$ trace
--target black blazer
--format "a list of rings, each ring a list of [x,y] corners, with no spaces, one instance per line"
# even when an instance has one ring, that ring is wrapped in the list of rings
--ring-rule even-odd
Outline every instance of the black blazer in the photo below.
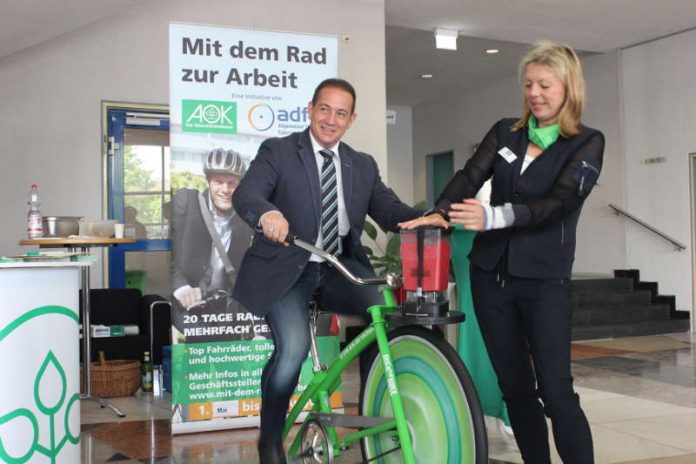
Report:
[[[272,210],[279,210],[289,223],[290,231],[308,243],[315,243],[318,236],[321,213],[319,175],[308,129],[303,132],[265,140],[233,196],[233,204],[240,216],[252,227],[256,227],[262,214]],[[351,230],[343,242],[343,255],[355,259],[369,267],[370,263],[360,241],[367,214],[385,230],[397,230],[397,223],[417,217],[422,213],[404,204],[381,180],[376,162],[371,156],[354,150],[342,141],[339,148],[344,199]],[[258,232],[242,262],[233,296],[254,314],[264,316],[271,307],[298,279],[309,259],[311,253],[294,246],[284,246],[271,241]]]
[[[173,290],[187,284],[194,288],[200,286],[200,282],[210,266],[210,258],[213,245],[211,237],[201,214],[198,198],[199,192],[193,189],[179,189],[174,195],[172,201],[172,284]],[[227,254],[233,267],[238,270],[244,253],[248,248],[251,241],[252,231],[245,222],[236,215],[232,219],[232,239],[228,249]],[[202,193],[207,205],[209,199],[208,190]],[[230,291],[234,284],[235,275],[231,275]]]
[[[520,176],[520,171],[529,143],[526,130],[512,132],[511,127],[516,119],[503,119],[494,125],[463,169],[457,172],[443,192],[437,203],[438,207],[448,210],[451,203],[474,197],[485,181],[492,177],[491,205],[496,206],[511,202],[515,217],[512,227],[487,231],[477,234],[469,257],[472,263],[485,270],[499,269],[514,276],[541,279],[570,278],[575,253],[576,229],[582,205],[598,178],[602,165],[604,145],[604,135],[596,130],[582,125],[578,134],[569,138],[561,137],[534,160]],[[511,161],[500,154],[506,148],[517,158]]]

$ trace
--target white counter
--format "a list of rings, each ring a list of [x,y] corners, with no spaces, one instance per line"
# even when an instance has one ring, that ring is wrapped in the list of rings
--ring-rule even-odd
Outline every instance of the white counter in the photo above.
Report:
[[[48,261],[26,262],[0,262],[0,269],[7,268],[58,268],[62,267],[67,268],[77,268],[90,265],[93,263],[89,261]]]
[[[0,463],[15,460],[34,462],[48,462],[65,463],[80,463],[80,416],[78,303],[81,273],[80,268],[91,264],[87,262],[0,262],[0,373]]]

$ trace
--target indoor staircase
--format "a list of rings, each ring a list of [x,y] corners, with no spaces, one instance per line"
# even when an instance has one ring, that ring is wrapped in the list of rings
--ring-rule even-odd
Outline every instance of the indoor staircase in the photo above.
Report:
[[[583,340],[605,338],[613,338],[683,332],[689,331],[689,313],[675,310],[675,297],[658,295],[658,286],[656,282],[640,282],[639,270],[616,270],[613,278],[595,279],[572,279],[573,325],[573,340]]]

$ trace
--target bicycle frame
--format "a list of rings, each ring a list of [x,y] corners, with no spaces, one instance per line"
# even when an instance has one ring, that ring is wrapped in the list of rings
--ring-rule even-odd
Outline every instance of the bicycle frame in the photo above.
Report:
[[[311,410],[290,446],[289,455],[306,462],[306,458],[320,458],[330,462],[352,444],[362,439],[369,461],[374,461],[400,449],[404,464],[415,464],[415,452],[410,430],[419,437],[423,434],[426,443],[433,439],[430,435],[433,430],[446,440],[452,435],[469,444],[468,452],[476,463],[487,463],[485,428],[478,398],[466,368],[451,347],[425,330],[407,327],[456,323],[464,321],[464,313],[448,310],[446,314],[421,314],[403,313],[390,290],[400,285],[400,277],[389,273],[383,278],[362,278],[354,276],[338,258],[294,236],[288,236],[285,241],[322,257],[352,283],[359,285],[386,284],[388,288],[383,291],[386,304],[367,307],[372,323],[344,348],[328,367],[321,367],[315,347],[315,332],[311,331],[311,350],[314,375],[288,415],[283,433],[284,440],[307,404]],[[340,383],[340,377],[350,363],[373,343],[377,343],[379,359],[371,360],[372,369],[364,380],[367,386],[360,401],[368,401],[359,409],[367,416],[334,414],[331,409],[330,397]],[[427,362],[428,371],[422,375],[407,375],[397,382],[395,362],[400,363],[405,349],[417,350],[406,356],[419,356],[423,350],[438,369],[432,373]],[[434,399],[429,402],[440,414],[445,410],[439,402],[439,397],[447,397],[451,404],[458,404],[464,415],[439,414],[431,418],[429,409],[423,409],[421,404],[412,404],[413,399],[420,396],[423,389]],[[445,449],[448,462],[459,462],[463,456],[459,448],[449,455],[449,447],[438,438],[439,450]],[[403,401],[410,405],[409,411],[418,423],[407,423]],[[339,427],[359,430],[339,437],[337,431]],[[382,407],[391,405],[391,418]],[[418,427],[423,423],[429,424],[429,428],[422,430]],[[394,360],[395,352],[400,358]]]
[[[328,414],[332,413],[329,401],[330,394],[339,386],[341,374],[356,357],[376,340],[384,369],[394,416],[392,420],[379,418],[358,432],[347,434],[340,440],[334,426],[327,427],[327,433],[336,456],[350,444],[368,436],[396,429],[405,464],[415,464],[411,440],[401,398],[396,380],[396,375],[387,334],[389,328],[384,316],[400,310],[390,289],[385,289],[383,293],[385,298],[385,305],[378,305],[367,308],[373,322],[362,331],[340,352],[338,357],[326,368],[316,372],[307,387],[291,410],[286,421],[283,437],[286,438],[291,428],[307,403],[311,401],[313,413]],[[303,435],[298,433],[289,449],[289,456],[297,455]]]

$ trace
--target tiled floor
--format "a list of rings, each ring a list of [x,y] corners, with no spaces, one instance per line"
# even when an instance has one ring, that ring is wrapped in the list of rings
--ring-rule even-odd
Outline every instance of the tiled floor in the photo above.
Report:
[[[696,335],[686,333],[663,336],[639,337],[575,343],[573,349],[573,370],[577,389],[592,428],[595,447],[596,463],[675,464],[696,463]],[[257,463],[255,444],[257,429],[250,429],[171,436],[169,425],[169,397],[139,394],[135,397],[112,399],[128,416],[120,420],[110,410],[101,408],[94,402],[82,402],[82,463],[116,462],[121,463]],[[520,463],[521,459],[509,437],[500,433],[495,420],[487,418],[490,460],[494,463]],[[357,372],[352,369],[344,380],[344,393],[347,406],[354,407],[357,397]],[[360,451],[355,449],[337,458],[336,463],[354,463],[360,461]],[[560,463],[558,456],[554,456],[553,463]]]

